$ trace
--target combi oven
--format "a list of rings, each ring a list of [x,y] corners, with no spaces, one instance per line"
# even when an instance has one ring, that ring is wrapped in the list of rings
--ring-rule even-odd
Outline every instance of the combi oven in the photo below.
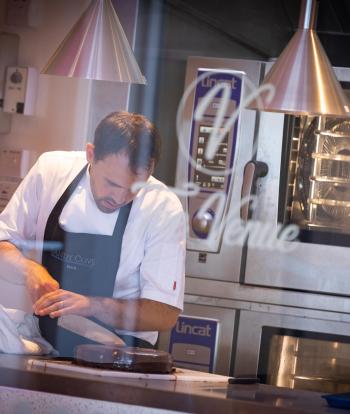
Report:
[[[260,286],[276,287],[343,295],[350,294],[350,257],[347,253],[350,245],[350,120],[325,117],[294,116],[246,109],[247,99],[259,85],[270,64],[256,61],[201,58],[189,58],[186,73],[186,88],[178,113],[179,154],[178,158],[176,187],[183,188],[190,183],[196,185],[197,193],[190,192],[181,199],[188,215],[187,272],[189,276],[243,283]],[[350,98],[350,68],[334,68],[338,78]]]
[[[299,227],[299,237],[293,241],[282,241],[279,249],[267,252],[262,249],[251,245],[248,238],[242,281],[250,284],[318,292],[341,295],[350,295],[350,257],[349,253],[350,241],[350,119],[341,119],[325,117],[301,117],[261,112],[258,132],[256,158],[268,164],[269,172],[261,182],[257,197],[256,207],[252,213],[253,220],[277,226],[277,222],[286,225],[293,223]],[[350,99],[350,70],[345,68],[335,68],[335,72],[345,91]]]

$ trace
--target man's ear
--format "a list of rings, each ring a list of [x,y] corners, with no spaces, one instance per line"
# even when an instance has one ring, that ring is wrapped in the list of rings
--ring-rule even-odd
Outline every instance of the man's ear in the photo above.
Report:
[[[94,162],[94,145],[91,143],[87,143],[86,148],[86,158],[88,163],[91,164]]]

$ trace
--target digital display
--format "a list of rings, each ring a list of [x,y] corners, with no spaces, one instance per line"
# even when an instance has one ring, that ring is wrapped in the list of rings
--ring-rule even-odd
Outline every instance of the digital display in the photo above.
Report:
[[[224,171],[227,167],[227,163],[228,141],[229,133],[226,133],[218,146],[216,153],[212,159],[206,159],[205,155],[210,136],[214,129],[212,126],[200,125],[198,131],[197,148],[197,152],[194,157],[196,161],[197,166],[217,171]],[[203,189],[208,189],[223,190],[225,183],[225,175],[208,175],[197,169],[194,170],[194,182]]]

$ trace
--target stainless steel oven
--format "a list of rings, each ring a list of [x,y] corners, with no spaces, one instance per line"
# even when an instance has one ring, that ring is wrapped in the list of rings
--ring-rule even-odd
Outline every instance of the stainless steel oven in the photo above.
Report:
[[[339,119],[289,116],[246,109],[242,104],[253,88],[258,86],[271,64],[255,61],[192,57],[187,64],[184,101],[180,103],[178,121],[180,148],[178,157],[176,187],[184,190],[189,183],[197,187],[181,197],[188,219],[185,316],[215,319],[221,327],[216,353],[219,358],[215,372],[234,375],[258,374],[263,381],[279,385],[313,389],[340,390],[339,382],[346,385],[350,330],[350,243],[350,136],[349,120]],[[350,69],[334,68],[345,90],[350,90]],[[204,157],[215,125],[220,134],[211,157]],[[219,125],[215,124],[225,93],[226,100]],[[325,372],[333,369],[331,379],[327,380]],[[323,378],[324,389],[315,378]],[[188,353],[186,361],[192,363]],[[322,358],[322,368],[317,365]],[[249,194],[255,197],[247,201]],[[211,238],[213,228],[215,237]]]
[[[305,389],[323,392],[344,392],[350,389],[350,319],[349,315],[328,312],[273,306],[269,308],[263,305],[264,311],[253,311],[241,310],[239,313],[235,356],[233,373],[238,376],[250,374],[259,376],[261,382],[283,387]]]
[[[350,120],[325,117],[298,117],[277,113],[259,112],[244,108],[244,100],[260,82],[271,64],[256,61],[202,58],[193,57],[188,59],[184,99],[179,108],[178,124],[179,146],[176,186],[182,188],[189,183],[196,185],[199,191],[196,195],[188,194],[182,198],[188,217],[187,261],[186,266],[187,276],[265,286],[346,295],[350,295],[350,257],[347,253],[350,245]],[[337,76],[350,99],[350,68],[335,68]],[[205,157],[214,128],[220,132],[215,150],[211,157]],[[249,196],[250,189],[255,192],[250,214],[243,208],[249,205],[241,196]],[[222,105],[224,97],[220,85],[227,86],[229,96],[226,105]],[[299,231],[298,238],[287,236],[293,227]],[[216,229],[214,239],[208,244],[209,233]],[[214,91],[207,103],[202,103]],[[244,226],[241,219],[249,219]],[[224,111],[219,115],[220,107]]]
[[[241,282],[249,284],[343,295],[350,295],[350,253],[350,120],[325,117],[301,117],[261,112],[256,157],[268,165],[270,171],[262,181],[257,196],[257,200],[252,216],[253,220],[267,224],[274,228],[296,223],[300,231],[296,241],[279,241],[279,248],[268,251],[255,247],[248,239]],[[334,68],[338,78],[350,99],[350,70],[346,68]]]

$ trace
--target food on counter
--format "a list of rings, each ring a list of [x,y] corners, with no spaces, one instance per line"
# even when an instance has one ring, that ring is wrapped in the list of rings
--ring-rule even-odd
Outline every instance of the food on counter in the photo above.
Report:
[[[120,370],[132,372],[153,373],[170,373],[173,368],[173,359],[171,355],[164,351],[144,348],[132,347],[121,347],[101,345],[85,345],[78,345],[75,349],[75,363],[79,365],[107,369]]]

